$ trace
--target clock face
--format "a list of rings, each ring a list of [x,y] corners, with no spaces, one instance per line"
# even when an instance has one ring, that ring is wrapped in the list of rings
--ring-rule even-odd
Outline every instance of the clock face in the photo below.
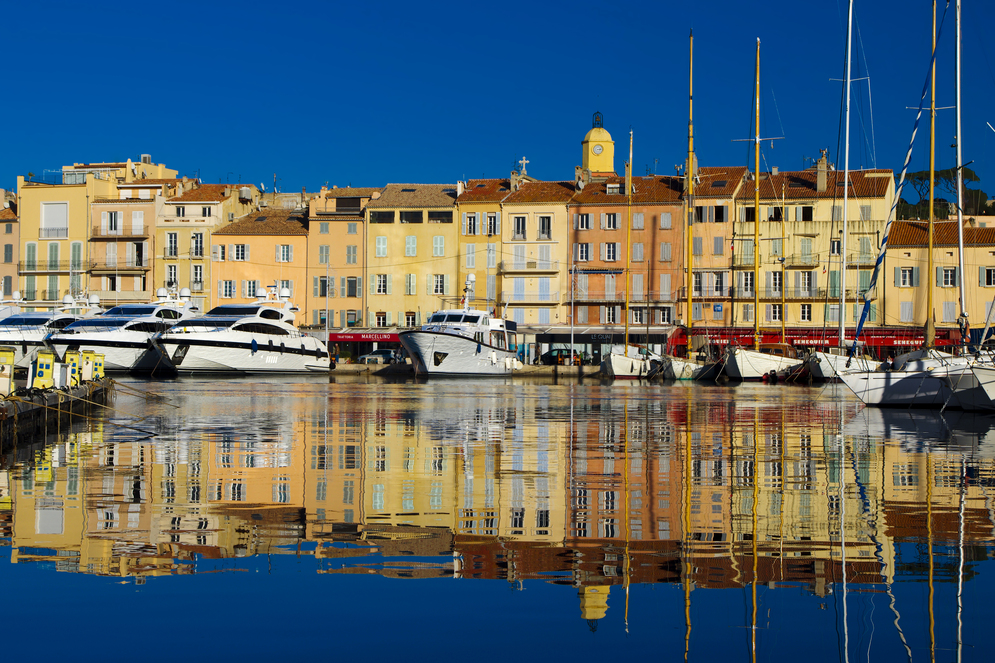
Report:
[[[599,155],[601,154],[603,150],[603,146],[599,144],[595,144],[592,150],[595,155]]]

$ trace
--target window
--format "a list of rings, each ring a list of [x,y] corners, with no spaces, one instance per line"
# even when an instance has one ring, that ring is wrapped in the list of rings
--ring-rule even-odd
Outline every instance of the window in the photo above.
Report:
[[[248,258],[248,253],[249,253],[247,245],[243,244],[234,244],[232,254],[230,259],[234,261],[246,261]]]
[[[636,324],[642,324],[644,321],[644,309],[632,309],[632,316],[631,323]]]
[[[800,320],[804,322],[812,322],[812,304],[801,304]]]
[[[605,322],[609,324],[613,324],[617,322],[616,315],[616,307],[612,306],[606,306],[605,309]]]
[[[840,255],[841,251],[841,240],[834,239],[830,241],[830,254],[836,256]]]
[[[747,295],[751,295],[754,291],[754,274],[751,272],[741,272],[742,281],[742,285],[743,293]]]
[[[233,298],[235,290],[234,280],[224,280],[219,282],[221,292],[218,294],[223,298]]]
[[[810,271],[799,272],[798,282],[800,293],[797,294],[800,296],[812,296],[813,273]]]
[[[242,281],[242,297],[247,298],[254,298],[259,290],[259,282],[256,280],[250,280],[246,281]]]
[[[204,251],[204,238],[203,233],[193,233],[191,237],[191,257],[203,257]]]
[[[713,255],[723,255],[725,242],[724,237],[717,236],[713,238]]]
[[[465,256],[466,256],[466,267],[469,269],[475,268],[475,264],[476,244],[467,244]]]
[[[175,209],[176,214],[174,214],[178,217],[184,217],[185,215],[185,206],[176,206]]]
[[[389,282],[388,275],[384,274],[374,274],[375,280],[375,294],[389,294],[388,289]]]
[[[354,235],[358,233],[358,224],[355,222],[349,222],[347,225],[347,234]]]
[[[202,206],[202,217],[207,218],[212,216],[212,207],[208,206],[204,206],[203,208]]]
[[[526,216],[514,216],[514,232],[513,239],[517,239],[522,240],[526,239]]]
[[[346,250],[346,264],[357,264],[357,245],[347,245]]]
[[[660,317],[660,324],[668,324],[672,323],[672,307],[666,306],[659,309]]]
[[[487,243],[487,269],[495,268],[497,264],[496,257],[496,244],[492,243]]]
[[[754,311],[753,304],[743,304],[743,321],[750,322],[754,321]]]
[[[783,255],[782,242],[782,238],[775,238],[771,240],[771,256],[779,256]]]
[[[433,257],[441,257],[445,255],[445,236],[433,236]]]
[[[723,296],[725,283],[724,284],[725,276],[724,272],[715,272],[714,275],[714,296]]]
[[[618,213],[605,213],[605,219],[604,228],[610,230],[618,230]]]
[[[632,248],[632,260],[639,262],[644,260],[644,252],[643,243],[633,243]]]
[[[437,274],[432,276],[433,282],[433,294],[438,295],[445,295],[445,279],[444,275]]]
[[[453,221],[452,217],[453,211],[428,211],[428,223],[444,223],[451,224]]]
[[[329,232],[329,223],[327,222],[320,222],[319,225],[319,233],[322,234],[328,234]]]
[[[370,223],[378,224],[385,223],[394,223],[394,211],[372,211],[370,217]]]
[[[782,286],[782,274],[779,272],[768,272],[770,280],[770,290],[769,295],[780,295]]]
[[[575,260],[579,262],[586,262],[590,260],[590,243],[578,243],[574,245],[575,247]]]
[[[222,244],[223,245],[212,245],[212,260],[217,261],[225,261],[226,257],[226,245]]]
[[[423,223],[423,213],[420,209],[416,211],[404,211],[400,212],[400,223],[405,224],[419,224]]]
[[[618,261],[618,243],[604,243],[605,252],[604,261]]]
[[[860,220],[867,221],[871,220],[871,205],[860,205]]]
[[[11,263],[13,260],[13,244],[4,244],[4,263]]]
[[[385,312],[377,312],[375,315],[375,327],[387,327],[387,317]],[[375,504],[375,508],[382,508],[382,502],[379,504]],[[385,469],[382,466],[377,468],[381,470]],[[380,492],[381,500],[382,500],[382,492]],[[374,500],[376,503],[376,498]]]
[[[417,255],[417,240],[416,236],[405,236],[405,257],[413,257]]]
[[[692,237],[692,254],[695,256],[699,256],[703,255],[703,237]]]
[[[387,236],[377,236],[375,239],[375,257],[387,257]]]
[[[5,233],[8,234],[12,234],[13,230],[12,231],[13,225],[12,223],[6,223],[5,226]]]
[[[982,268],[983,272],[983,276],[982,285],[987,286],[995,286],[995,268]]]
[[[107,231],[111,234],[118,234],[120,227],[120,212],[116,211],[107,212]]]
[[[330,248],[329,245],[319,245],[319,253],[318,260],[319,264],[329,264],[329,252]]]
[[[165,257],[176,257],[178,254],[178,233],[172,232],[168,232],[166,235],[166,250]]]
[[[362,289],[361,277],[343,277],[341,280],[341,297],[359,297]]]
[[[416,275],[411,273],[405,275],[405,286],[404,295],[416,295]]]
[[[464,235],[478,235],[477,215],[468,213],[466,216],[466,220],[464,230]]]
[[[177,265],[171,264],[166,266],[166,283],[167,287],[176,287],[177,283]]]
[[[194,265],[192,270],[191,291],[203,291],[203,265]]]
[[[496,235],[500,233],[500,229],[498,219],[498,215],[495,213],[489,213],[487,216],[487,233],[489,236]]]
[[[540,216],[539,218],[538,239],[543,239],[547,240],[551,239],[551,221],[552,217],[548,216]]]
[[[697,296],[702,296],[702,280],[703,276],[702,273],[693,273],[693,294]]]
[[[411,328],[417,325],[416,319],[417,320],[415,312],[405,312],[405,326]]]
[[[942,279],[941,283],[942,287],[957,287],[957,281],[956,268],[942,268]]]
[[[591,230],[590,218],[590,214],[575,214],[575,225],[576,229],[581,230]]]
[[[902,301],[900,304],[900,322],[913,322],[913,301]]]
[[[293,249],[292,245],[285,245],[277,245],[276,250],[276,262],[293,262]]]
[[[279,281],[280,290],[286,290],[289,292],[290,296],[294,296],[293,281],[284,279]]]
[[[781,321],[782,317],[782,304],[770,304],[769,307],[769,320],[774,322]]]
[[[666,262],[670,262],[672,259],[672,244],[669,242],[662,242],[660,245],[660,261]]]

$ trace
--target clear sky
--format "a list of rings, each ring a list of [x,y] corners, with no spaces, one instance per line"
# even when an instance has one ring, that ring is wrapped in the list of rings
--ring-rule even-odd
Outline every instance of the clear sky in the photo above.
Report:
[[[571,179],[593,111],[600,110],[616,142],[616,170],[622,172],[628,130],[634,131],[635,173],[671,174],[687,153],[688,31],[695,34],[695,133],[700,165],[747,165],[748,144],[732,140],[751,136],[755,40],[761,38],[761,135],[786,137],[764,145],[762,168],[801,169],[825,147],[839,169],[844,159],[838,148],[842,83],[845,38],[846,0],[593,3],[583,0],[566,3],[257,2],[221,3],[206,1],[167,3],[7,3],[3,10],[5,103],[0,104],[0,187],[15,188],[16,176],[77,162],[116,161],[148,152],[155,161],[210,182],[250,182],[289,191],[332,185],[374,186],[392,182],[440,183],[484,176],[506,176],[524,154],[530,175],[543,179]],[[851,166],[900,169],[912,125],[930,54],[930,0],[857,0],[855,10],[854,77],[871,77],[853,84]],[[964,0],[963,105],[964,158],[982,177],[981,187],[995,197],[995,162],[984,157],[995,145],[995,69],[995,44],[985,41],[995,23],[995,2]],[[939,48],[938,106],[954,105],[953,4]],[[937,167],[954,166],[954,112],[943,109],[937,119]],[[913,170],[928,168],[928,124],[913,160]]]

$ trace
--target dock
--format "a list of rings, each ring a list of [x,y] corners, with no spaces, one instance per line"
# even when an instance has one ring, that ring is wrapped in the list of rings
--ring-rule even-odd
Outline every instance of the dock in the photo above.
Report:
[[[106,402],[113,381],[108,378],[85,381],[74,387],[21,390],[0,400],[0,442],[23,440],[43,435],[71,424],[77,419],[89,416],[93,410]]]

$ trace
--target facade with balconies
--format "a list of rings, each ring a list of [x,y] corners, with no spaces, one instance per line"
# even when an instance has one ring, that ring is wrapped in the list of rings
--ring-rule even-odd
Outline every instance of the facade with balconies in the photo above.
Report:
[[[502,208],[502,202],[511,192],[512,181],[520,182],[523,178],[514,171],[510,178],[469,180],[457,200],[457,213],[460,220],[459,248],[460,260],[457,281],[462,284],[470,273],[476,277],[474,308],[494,311],[501,302],[498,289],[501,275],[507,266],[501,227],[509,222]],[[524,175],[527,181],[533,180]]]
[[[862,170],[850,172],[847,211],[847,232],[843,237],[843,173],[832,169],[824,152],[812,170],[760,173],[760,263],[753,265],[755,179],[749,179],[737,199],[738,207],[733,268],[735,274],[735,324],[753,323],[754,286],[759,288],[761,326],[820,327],[836,328],[840,321],[840,296],[849,304],[843,312],[845,325],[852,326],[859,317],[859,308],[852,305],[867,291],[884,228],[894,200],[894,178],[891,170]],[[875,304],[871,309],[867,324],[873,326],[885,324]],[[845,284],[840,277],[844,255],[846,267]],[[885,289],[879,288],[878,295],[883,298]]]

